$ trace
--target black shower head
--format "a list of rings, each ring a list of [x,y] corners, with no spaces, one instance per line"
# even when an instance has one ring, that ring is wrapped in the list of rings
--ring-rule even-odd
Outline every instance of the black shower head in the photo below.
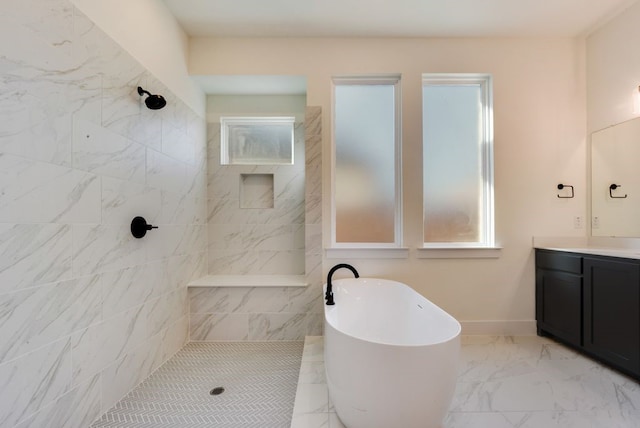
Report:
[[[147,93],[148,97],[145,99],[145,103],[148,108],[153,110],[157,110],[161,109],[166,106],[166,101],[164,97],[160,95],[154,95],[145,90],[141,87],[138,87],[138,92],[140,96]]]

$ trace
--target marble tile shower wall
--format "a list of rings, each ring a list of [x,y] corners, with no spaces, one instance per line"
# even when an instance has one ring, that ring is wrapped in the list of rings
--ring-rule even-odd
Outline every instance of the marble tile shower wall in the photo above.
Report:
[[[208,145],[208,181],[207,192],[209,201],[208,232],[208,274],[285,274],[304,275],[304,258],[305,244],[304,240],[305,204],[305,147],[303,123],[296,123],[294,129],[294,165],[220,165],[220,123],[207,123]],[[243,208],[241,203],[242,187],[242,174],[265,174],[273,176],[273,194],[263,195],[266,200],[273,199],[273,208]]]
[[[0,13],[0,427],[85,427],[184,345],[188,332],[188,299],[186,285],[192,278],[206,274],[206,127],[205,122],[66,0],[1,0]],[[135,89],[139,85],[166,96],[169,106],[157,112],[146,109]],[[160,227],[139,241],[131,236],[128,226],[135,215],[141,215]]]
[[[208,235],[209,274],[286,274],[305,275],[308,287],[231,287],[190,289],[190,339],[196,341],[239,340],[302,340],[307,335],[321,335],[323,323],[321,289],[322,284],[321,223],[321,108],[307,107],[304,123],[295,124],[294,166],[220,166],[220,123],[208,123],[208,194],[209,198]],[[260,209],[240,209],[240,174],[274,174],[274,208]]]

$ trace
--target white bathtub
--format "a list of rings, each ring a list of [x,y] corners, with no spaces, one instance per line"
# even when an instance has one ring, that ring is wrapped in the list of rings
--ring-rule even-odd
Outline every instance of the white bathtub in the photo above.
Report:
[[[336,305],[325,307],[325,363],[329,394],[339,418],[349,428],[433,428],[440,427],[450,405],[455,388],[459,355],[461,326],[457,320],[406,285],[395,281],[367,278],[341,279],[331,281]]]

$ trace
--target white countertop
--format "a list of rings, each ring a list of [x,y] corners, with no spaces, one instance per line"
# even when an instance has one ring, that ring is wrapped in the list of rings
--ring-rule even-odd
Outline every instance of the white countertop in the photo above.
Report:
[[[537,249],[543,249],[557,251],[578,253],[583,254],[596,255],[634,259],[640,259],[640,248],[635,248],[629,244],[631,241],[622,239],[614,240],[609,239],[605,241],[606,245],[601,245],[601,242],[592,242],[587,238],[561,238],[533,237],[533,247]]]
[[[558,247],[536,246],[535,249],[543,249],[557,251],[577,253],[583,254],[596,255],[625,258],[634,259],[640,259],[640,249],[621,249],[613,248],[591,247]]]

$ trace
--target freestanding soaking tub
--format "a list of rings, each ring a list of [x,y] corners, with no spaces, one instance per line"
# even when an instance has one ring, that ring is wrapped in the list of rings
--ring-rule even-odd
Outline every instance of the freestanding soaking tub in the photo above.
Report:
[[[405,284],[383,279],[360,278],[356,279],[337,279],[332,282],[335,305],[325,307],[325,363],[329,394],[339,418],[349,428],[433,428],[440,427],[450,405],[456,385],[461,326],[457,320]]]

